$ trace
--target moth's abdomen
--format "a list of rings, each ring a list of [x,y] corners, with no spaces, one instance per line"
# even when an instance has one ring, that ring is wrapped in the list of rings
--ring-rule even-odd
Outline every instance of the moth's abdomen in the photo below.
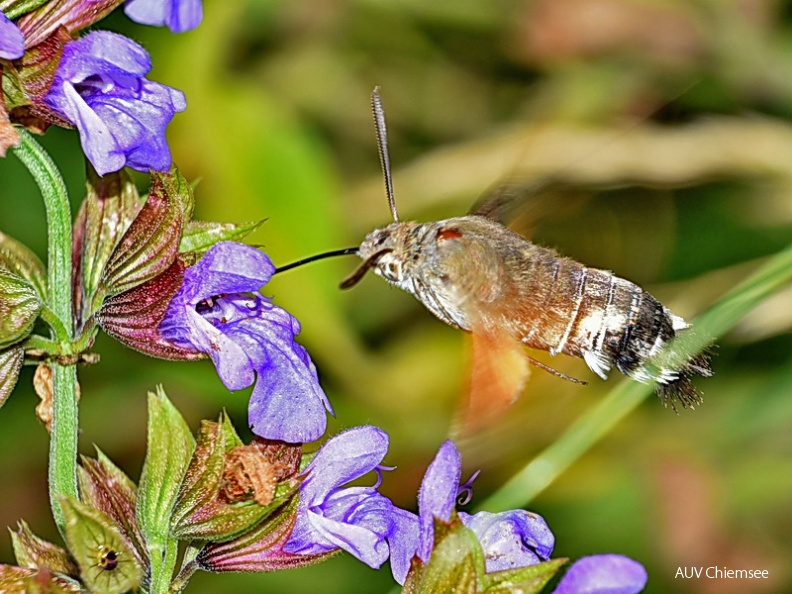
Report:
[[[592,370],[604,379],[612,367],[637,381],[657,383],[657,390],[664,402],[678,400],[684,408],[700,403],[700,397],[689,381],[693,375],[711,376],[708,356],[700,355],[690,360],[680,369],[666,369],[653,360],[654,365],[647,365],[677,333],[688,326],[683,319],[673,314],[651,295],[633,283],[602,270],[586,267],[577,262],[555,256],[554,252],[533,246],[535,250],[532,259],[530,308],[534,310],[533,322],[523,328],[522,341],[529,347],[547,350],[552,354],[562,353],[583,358]]]

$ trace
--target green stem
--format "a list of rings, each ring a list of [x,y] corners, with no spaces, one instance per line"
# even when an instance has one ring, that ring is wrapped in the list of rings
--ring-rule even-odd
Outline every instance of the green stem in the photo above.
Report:
[[[628,381],[624,381],[613,389],[608,396],[572,424],[557,440],[538,455],[490,497],[480,504],[480,508],[494,511],[518,508],[526,505],[555,480],[620,421],[634,410],[653,390],[652,386]],[[712,338],[718,338],[730,329],[746,314],[759,303],[792,280],[792,245],[771,258],[755,273],[728,293],[696,319],[694,326],[696,331],[676,354],[690,356],[706,347]]]
[[[171,588],[171,582],[178,558],[178,541],[172,538],[168,538],[163,551],[160,547],[150,547],[151,565],[151,577],[150,594],[167,594]],[[189,578],[189,576],[185,578],[184,586]]]
[[[48,313],[59,320],[61,324],[50,323],[55,338],[61,345],[64,353],[71,353],[72,302],[71,285],[71,256],[72,234],[70,205],[64,182],[57,168],[49,156],[27,131],[19,130],[21,142],[14,152],[30,172],[41,191],[45,206],[48,231]],[[49,477],[50,502],[56,523],[62,532],[64,520],[57,498],[62,495],[78,498],[77,475],[78,412],[77,401],[77,379],[74,365],[64,367],[52,362],[53,378],[53,420],[50,447]]]

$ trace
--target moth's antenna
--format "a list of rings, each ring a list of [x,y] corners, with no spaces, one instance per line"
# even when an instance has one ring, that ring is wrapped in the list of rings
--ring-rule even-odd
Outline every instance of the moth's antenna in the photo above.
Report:
[[[358,247],[351,247],[322,253],[306,258],[300,260],[277,268],[273,274],[277,274],[321,259],[346,255],[358,255]]]
[[[387,196],[394,222],[399,222],[399,219],[394,197],[392,179],[389,158],[387,131],[384,112],[379,93],[379,87],[375,87],[372,93],[371,98],[372,111],[374,116],[380,162],[384,177]]]

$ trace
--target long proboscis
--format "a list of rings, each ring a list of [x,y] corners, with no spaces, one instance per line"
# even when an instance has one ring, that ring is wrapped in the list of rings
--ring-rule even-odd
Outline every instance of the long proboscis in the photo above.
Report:
[[[312,262],[328,258],[349,255],[358,255],[358,247],[351,247],[342,249],[325,252],[276,268],[274,274],[276,274],[290,270]]]
[[[365,275],[368,271],[374,267],[381,256],[393,250],[389,248],[387,248],[377,252],[364,261],[357,269],[340,283],[339,287],[342,289],[349,289],[358,283]]]

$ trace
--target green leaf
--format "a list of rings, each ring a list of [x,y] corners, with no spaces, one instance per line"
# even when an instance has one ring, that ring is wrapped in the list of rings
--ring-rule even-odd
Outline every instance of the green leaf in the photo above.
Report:
[[[61,497],[59,501],[65,518],[65,538],[69,548],[79,567],[82,581],[93,592],[100,594],[122,594],[137,587],[142,579],[143,571],[136,559],[130,546],[121,535],[111,518],[103,513],[69,497]]]
[[[110,257],[105,268],[102,286],[106,295],[115,295],[131,289],[159,275],[172,265],[176,257],[182,231],[192,212],[193,204],[192,188],[175,168],[169,173],[152,172],[152,185],[146,202],[125,233]]]
[[[74,577],[78,577],[78,569],[75,563],[66,550],[59,546],[44,540],[33,534],[29,527],[23,520],[18,523],[18,531],[11,533],[13,548],[17,562],[21,567],[36,568],[46,568],[54,572]]]
[[[156,556],[161,555],[168,541],[170,518],[174,502],[194,449],[195,441],[186,423],[178,411],[168,399],[160,386],[155,393],[149,393],[148,402],[148,435],[147,452],[141,476],[136,509],[137,520],[152,558],[152,564],[157,562]]]
[[[480,545],[475,534],[463,526],[455,515],[449,524],[436,519],[434,524],[435,542],[429,561],[423,568],[413,565],[403,591],[417,594],[475,594],[478,590],[478,576],[484,574],[484,560]]]
[[[89,164],[86,184],[87,191],[74,224],[74,247],[73,259],[76,264],[75,274],[81,284],[76,294],[75,310],[80,312],[80,320],[87,320],[94,311],[99,307],[104,296],[99,289],[106,265],[119,242],[143,206],[135,186],[128,174],[124,170],[99,177]]]
[[[565,558],[559,558],[527,567],[491,573],[487,573],[482,576],[482,590],[488,594],[539,594],[547,583],[552,579],[562,566],[569,561]]]
[[[20,347],[13,347],[0,352],[0,408],[4,404],[6,400],[15,387],[24,358],[24,350]]]
[[[131,480],[101,452],[97,448],[97,460],[82,456],[82,464],[78,469],[78,477],[80,488],[80,497],[83,503],[101,511],[111,517],[134,547],[133,552],[141,566],[148,566],[148,556],[142,535],[136,521],[135,515],[137,495],[137,488]]]
[[[34,286],[23,278],[7,270],[0,268],[0,349],[4,349],[30,334],[36,319],[42,309],[43,303]]]
[[[36,290],[42,300],[46,300],[47,291],[46,282],[46,271],[40,259],[28,247],[0,231],[0,268],[4,268],[28,281]]]
[[[259,227],[265,220],[255,222],[239,223],[224,223],[197,221],[193,221],[189,223],[183,233],[179,247],[179,253],[193,252],[204,253],[216,243],[222,241],[240,241]]]

